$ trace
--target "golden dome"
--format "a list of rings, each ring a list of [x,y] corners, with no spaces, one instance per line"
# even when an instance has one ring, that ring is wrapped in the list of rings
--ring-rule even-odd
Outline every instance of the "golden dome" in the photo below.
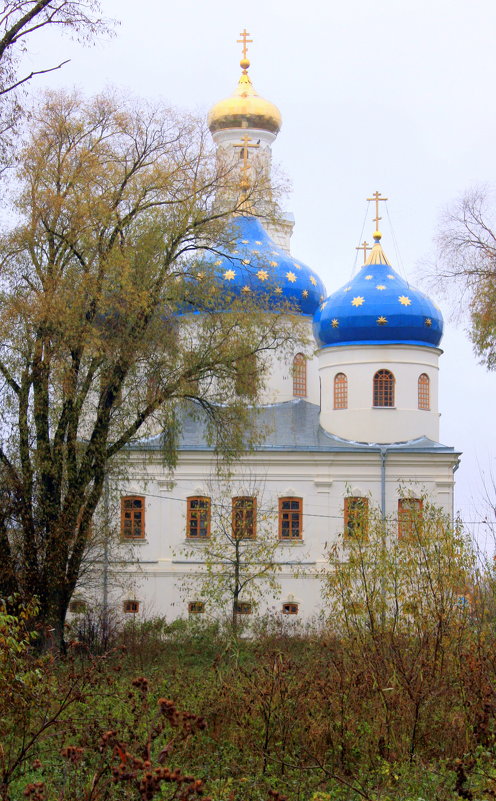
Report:
[[[281,127],[282,121],[279,109],[272,103],[259,96],[254,89],[247,71],[250,63],[246,57],[241,60],[242,73],[236,89],[233,95],[215,104],[208,114],[208,126],[211,132],[232,128],[252,128],[264,130],[277,134]]]

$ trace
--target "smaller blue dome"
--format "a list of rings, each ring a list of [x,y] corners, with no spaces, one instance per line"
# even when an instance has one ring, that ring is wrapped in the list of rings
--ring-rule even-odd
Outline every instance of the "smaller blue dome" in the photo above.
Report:
[[[443,330],[443,320],[441,312],[426,295],[409,285],[391,266],[380,245],[380,234],[376,234],[374,246],[366,263],[352,280],[325,300],[314,315],[314,335],[320,347],[354,345],[407,344],[437,347],[441,341]]]
[[[325,298],[325,288],[320,278],[307,266],[290,255],[272,240],[259,219],[252,216],[240,216],[233,219],[230,248],[220,244],[214,253],[208,252],[198,264],[198,276],[201,277],[202,268],[215,278],[225,292],[220,292],[215,301],[217,307],[209,310],[220,311],[225,310],[233,299],[252,297],[260,297],[266,308],[277,310],[285,303],[289,303],[297,313],[311,317]],[[198,312],[202,309],[189,307],[188,312]]]

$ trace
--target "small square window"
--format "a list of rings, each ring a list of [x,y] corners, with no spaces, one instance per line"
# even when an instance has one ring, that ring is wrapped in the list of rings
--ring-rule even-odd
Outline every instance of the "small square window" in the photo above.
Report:
[[[75,599],[70,602],[69,607],[69,611],[74,614],[82,614],[86,612],[87,608],[86,601],[79,599]]]
[[[123,609],[124,613],[135,614],[139,612],[140,601],[134,600],[125,600],[123,603]]]
[[[234,605],[234,610],[236,614],[244,615],[245,614],[252,614],[252,604],[249,602],[243,602],[237,601]]]
[[[188,603],[188,612],[191,614],[201,614],[205,612],[205,602],[193,601]]]
[[[283,603],[282,608],[282,613],[288,615],[294,615],[298,614],[299,608],[299,603],[289,602],[287,603]]]

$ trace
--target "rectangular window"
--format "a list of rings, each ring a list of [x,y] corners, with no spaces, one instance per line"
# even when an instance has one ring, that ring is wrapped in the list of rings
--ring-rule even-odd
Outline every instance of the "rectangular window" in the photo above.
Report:
[[[200,614],[205,612],[205,602],[193,601],[188,603],[188,612],[191,614]]]
[[[129,614],[135,614],[139,612],[139,607],[140,603],[136,600],[125,600],[123,603],[123,609],[124,613]]]
[[[128,496],[121,498],[121,538],[128,540],[144,539],[145,535],[145,498],[137,496]]]
[[[210,498],[206,497],[192,497],[187,499],[187,525],[186,534],[187,538],[199,540],[210,538]]]
[[[232,521],[233,537],[236,539],[254,539],[256,536],[256,497],[234,497],[232,500]]]
[[[87,606],[85,600],[75,599],[70,602],[69,607],[69,611],[74,614],[82,614],[86,612]]]
[[[234,605],[234,610],[236,614],[252,614],[252,604],[249,602],[243,602],[237,601]]]
[[[299,605],[296,603],[284,603],[282,606],[282,613],[285,614],[290,615],[294,615],[298,614],[299,609]]]
[[[366,538],[368,525],[368,499],[363,497],[346,497],[344,505],[344,516],[345,538]]]
[[[414,498],[403,498],[398,500],[398,535],[399,539],[409,539],[420,532],[420,526],[422,515],[422,500]]]
[[[279,537],[281,540],[288,541],[302,540],[302,499],[294,497],[279,498]]]

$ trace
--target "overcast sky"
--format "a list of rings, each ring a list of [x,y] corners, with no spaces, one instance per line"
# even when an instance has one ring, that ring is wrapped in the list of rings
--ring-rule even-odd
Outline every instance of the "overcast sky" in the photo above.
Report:
[[[274,158],[291,180],[292,191],[285,205],[297,218],[291,251],[321,275],[330,293],[341,286],[357,267],[355,246],[359,243],[367,207],[365,199],[378,189],[390,199],[381,224],[384,249],[394,267],[419,287],[418,266],[434,256],[433,241],[442,209],[473,185],[496,183],[494,88],[496,84],[496,3],[492,0],[368,0],[285,2],[281,0],[252,0],[244,5],[225,0],[141,0],[101,0],[105,14],[120,21],[115,38],[84,48],[52,33],[31,41],[28,63],[37,70],[69,57],[72,61],[60,71],[38,80],[37,86],[78,86],[93,94],[110,86],[205,114],[212,104],[233,92],[239,76],[240,46],[235,42],[244,26],[252,35],[250,75],[257,91],[280,107],[284,124],[273,149]],[[440,370],[441,441],[464,452],[457,475],[456,506],[468,522],[485,516],[481,470],[488,482],[496,451],[494,416],[496,376],[477,364],[462,323],[457,328],[449,322],[449,306],[438,297],[446,322]],[[372,204],[363,235],[370,241],[373,229]]]

